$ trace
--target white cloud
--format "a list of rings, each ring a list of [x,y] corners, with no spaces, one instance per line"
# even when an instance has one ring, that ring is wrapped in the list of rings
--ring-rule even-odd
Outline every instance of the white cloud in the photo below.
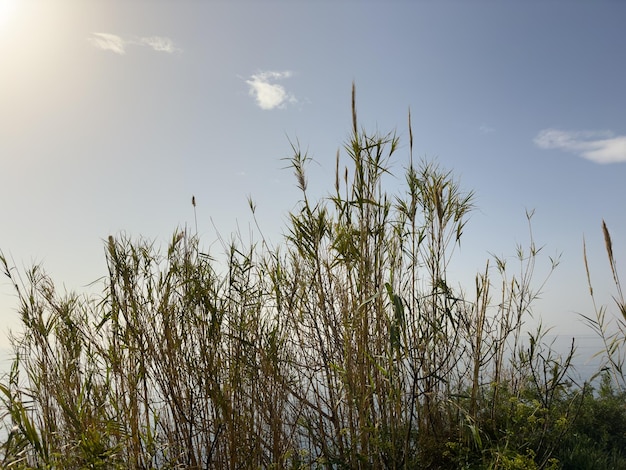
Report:
[[[147,46],[158,52],[172,53],[181,50],[174,46],[173,42],[170,38],[159,36],[154,36],[129,39],[125,39],[118,35],[107,33],[94,33],[87,39],[96,47],[103,50],[108,50],[121,55],[125,54],[128,45]]]
[[[485,124],[484,124],[479,127],[479,131],[484,134],[489,134],[495,132],[495,129]]]
[[[554,129],[543,129],[534,139],[534,143],[539,147],[545,149],[557,149],[570,152],[578,155],[591,161],[602,164],[626,162],[626,136],[614,136],[612,132],[608,131],[566,131]]]
[[[92,37],[87,39],[96,47],[103,50],[109,50],[118,54],[123,55],[125,54],[125,48],[126,42],[119,36],[113,34],[105,33],[92,33]]]
[[[246,82],[249,86],[249,95],[254,96],[258,105],[261,109],[268,110],[284,107],[286,103],[296,103],[297,99],[292,94],[288,93],[282,85],[275,83],[275,81],[285,79],[291,77],[292,73],[289,71],[278,72],[274,71],[265,71],[251,76]]]
[[[174,45],[173,41],[170,38],[157,36],[153,36],[149,37],[144,37],[140,39],[141,44],[143,44],[153,48],[155,51],[162,52],[172,53],[178,50]]]

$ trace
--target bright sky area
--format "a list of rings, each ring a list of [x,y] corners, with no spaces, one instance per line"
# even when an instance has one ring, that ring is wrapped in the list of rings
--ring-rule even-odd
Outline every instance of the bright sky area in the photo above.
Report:
[[[576,313],[592,314],[582,255],[582,240],[586,238],[590,267],[598,295],[612,308],[610,294],[614,292],[601,231],[603,218],[611,231],[618,266],[626,266],[626,60],[626,3],[617,1],[457,1],[221,1],[70,1],[0,0],[0,249],[20,270],[40,262],[62,290],[85,291],[86,285],[106,274],[103,241],[110,235],[144,236],[164,246],[177,228],[196,229],[191,198],[195,195],[198,227],[202,245],[219,255],[216,227],[225,238],[238,227],[246,234],[253,225],[247,199],[256,201],[258,221],[265,235],[277,244],[300,194],[283,158],[291,156],[290,140],[299,142],[317,162],[310,167],[309,186],[317,196],[333,189],[336,153],[350,133],[350,88],[355,81],[360,124],[368,130],[397,131],[403,145],[393,165],[397,178],[387,189],[401,189],[403,168],[408,164],[408,109],[412,116],[415,158],[436,159],[442,167],[453,171],[464,189],[476,191],[476,205],[447,283],[471,290],[474,273],[483,270],[490,252],[514,260],[516,244],[528,242],[526,210],[534,210],[533,227],[536,244],[546,246],[537,268],[538,282],[549,268],[549,256],[563,255],[534,312],[560,334],[590,333]],[[6,278],[0,280],[1,347],[7,347],[6,332],[19,327],[15,296]]]

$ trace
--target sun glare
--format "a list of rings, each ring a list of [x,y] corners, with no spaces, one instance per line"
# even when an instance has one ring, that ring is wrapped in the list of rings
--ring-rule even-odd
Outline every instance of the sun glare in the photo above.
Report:
[[[0,29],[8,24],[12,17],[16,8],[18,0],[0,0]]]

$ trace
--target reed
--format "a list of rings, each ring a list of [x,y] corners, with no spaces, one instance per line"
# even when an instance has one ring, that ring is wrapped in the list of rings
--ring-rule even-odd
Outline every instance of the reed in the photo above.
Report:
[[[164,251],[145,238],[109,237],[104,246],[108,272],[101,282],[103,295],[90,297],[57,293],[50,277],[37,265],[22,280],[3,255],[0,260],[19,297],[22,330],[14,335],[14,366],[0,386],[7,436],[2,446],[2,466],[16,468],[514,468],[514,462],[524,462],[527,468],[556,468],[560,440],[569,433],[581,395],[567,382],[573,351],[565,357],[556,356],[544,342],[541,328],[524,341],[522,328],[546,280],[533,281],[536,261],[540,252],[531,235],[528,248],[517,247],[518,269],[512,274],[504,257],[493,257],[479,274],[469,295],[447,274],[474,207],[473,192],[464,191],[451,172],[430,161],[414,162],[411,122],[409,112],[409,156],[400,157],[400,140],[395,133],[370,133],[359,127],[353,85],[351,135],[337,155],[333,188],[327,197],[315,200],[307,193],[307,155],[293,142],[290,162],[301,197],[288,222],[282,244],[245,242],[239,233],[221,241],[222,256],[202,252],[197,232],[196,199],[192,198],[196,234],[176,231]],[[390,194],[386,189],[398,163],[406,160],[403,188]],[[559,260],[551,260],[550,273]]]
[[[626,387],[626,382],[624,378],[626,355],[625,347],[626,341],[626,302],[622,290],[613,249],[612,240],[607,225],[603,219],[602,230],[610,269],[616,292],[613,298],[619,314],[615,316],[608,315],[608,305],[598,305],[591,279],[591,274],[587,254],[586,242],[583,237],[583,258],[589,291],[593,306],[594,316],[579,314],[587,324],[602,340],[603,349],[596,354],[605,358],[605,366],[610,369],[612,378],[618,387]]]

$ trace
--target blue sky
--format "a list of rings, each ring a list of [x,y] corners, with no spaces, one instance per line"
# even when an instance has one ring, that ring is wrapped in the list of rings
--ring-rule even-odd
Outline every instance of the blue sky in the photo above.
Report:
[[[467,285],[492,253],[514,258],[516,244],[528,241],[525,211],[534,209],[533,234],[547,255],[538,266],[538,282],[550,263],[546,257],[562,253],[562,263],[548,283],[535,313],[561,333],[588,332],[573,312],[591,313],[582,258],[582,239],[585,235],[597,293],[610,304],[611,282],[600,227],[604,218],[612,234],[618,263],[626,264],[626,217],[624,213],[626,162],[626,3],[615,1],[472,1],[364,1],[206,1],[70,1],[0,0],[0,249],[20,267],[41,263],[63,289],[77,290],[105,274],[103,239],[122,233],[166,242],[177,227],[195,226],[191,195],[197,199],[198,230],[204,245],[219,254],[215,226],[225,236],[238,229],[247,234],[251,223],[247,197],[256,200],[258,220],[266,236],[278,242],[289,212],[299,201],[294,179],[281,159],[291,155],[290,139],[299,142],[317,162],[310,167],[309,182],[313,194],[323,195],[333,187],[335,154],[350,132],[350,87],[355,81],[360,124],[369,130],[396,131],[404,144],[394,165],[399,187],[408,158],[407,110],[411,108],[415,157],[426,157],[453,171],[464,189],[476,191],[476,206],[448,282]],[[6,344],[5,331],[16,326],[15,298],[6,279],[0,281],[1,345]]]

